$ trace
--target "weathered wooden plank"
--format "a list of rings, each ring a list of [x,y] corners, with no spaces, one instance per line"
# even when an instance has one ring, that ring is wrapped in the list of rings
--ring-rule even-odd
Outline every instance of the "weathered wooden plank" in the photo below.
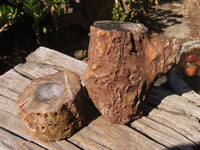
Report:
[[[70,138],[68,140],[75,144],[80,146],[83,149],[99,150],[111,150],[111,149],[105,146],[100,142],[96,140],[96,133],[97,135],[98,133],[93,132],[86,127],[84,128],[80,131]],[[95,136],[95,139],[92,138],[94,138]]]
[[[50,68],[51,67],[43,65],[43,67],[37,66],[39,67],[35,67],[38,65],[34,63],[27,63],[24,65],[25,64],[21,64],[15,67],[16,71],[19,72],[25,76],[32,79],[43,76],[44,75],[50,73],[50,74],[55,72],[55,70]],[[2,97],[1,102],[2,100],[1,104],[2,104],[0,108],[4,109],[2,110],[6,110],[11,114],[16,115],[16,110],[19,111],[17,105],[12,100],[10,103],[10,100],[5,98],[6,97]],[[87,144],[94,142],[92,143],[96,143],[91,140],[88,140],[86,147],[87,148],[95,149],[93,148],[100,149],[106,149],[106,148],[97,143],[95,144],[89,145]],[[23,129],[27,129],[26,128],[22,123],[21,118],[20,121],[21,126],[24,126],[24,128],[18,129],[17,129],[16,133],[19,134],[24,137],[25,135],[26,137],[26,132],[23,131]],[[11,79],[16,76],[16,72],[13,71],[14,73],[13,77],[11,73],[7,74],[6,75],[7,78]],[[26,83],[27,81],[26,79],[23,83],[26,85],[30,84],[28,83],[30,82]],[[64,141],[59,141],[59,142],[52,143],[53,146],[56,143],[61,143]],[[13,86],[10,87],[10,83],[7,87],[13,89]],[[19,128],[20,126],[17,122],[16,122],[16,125],[17,123]],[[15,128],[10,129],[9,127],[9,130],[13,130]],[[15,84],[15,82],[12,83]],[[58,145],[55,146],[58,147]],[[46,69],[49,68],[51,69]],[[81,141],[82,142],[83,138]],[[19,115],[18,117],[20,117]],[[29,138],[31,138],[30,136]],[[43,69],[45,70],[42,70]],[[65,144],[66,146],[66,143]]]
[[[15,69],[14,70],[27,77],[31,79],[32,79],[44,76],[44,75],[56,73],[58,71],[52,68],[50,68],[52,67],[48,65],[44,65],[36,63],[26,62],[28,63],[23,64],[19,64],[13,68]]]
[[[140,144],[134,142],[135,140],[133,139],[138,139],[141,135],[135,131],[130,129],[128,132],[126,126],[122,127],[126,129],[126,130],[122,129],[115,129],[114,127],[110,128],[111,124],[107,123],[107,125],[103,119],[97,119],[99,120],[94,120],[89,127],[90,128],[86,127],[84,129],[80,131],[69,139],[72,142],[79,145],[81,147],[85,149],[114,149],[112,148],[116,149],[120,148],[118,146],[121,148],[126,147],[126,149],[132,149],[132,147],[136,147],[138,145],[139,149],[146,148]],[[18,116],[14,116],[16,110],[12,111],[11,107],[12,108],[15,102],[11,101],[13,102],[11,104],[7,99],[8,103],[8,110],[11,111],[6,113],[6,107],[4,110],[0,111],[1,115],[7,114],[5,118],[7,119],[5,119],[0,117],[0,121],[1,119],[2,121],[0,124],[0,126],[5,128],[30,140],[31,139],[32,141],[32,139],[28,134],[27,136],[27,131],[25,126],[21,120],[22,119]],[[150,145],[155,145],[152,147],[156,146],[161,147],[156,143],[155,143],[147,138],[146,140],[146,136],[144,140],[148,143],[144,144],[151,143]],[[120,141],[120,144],[118,144],[118,139],[119,137]],[[116,134],[123,134],[120,137]],[[5,105],[2,105],[3,108],[6,105],[6,102]],[[42,143],[37,141],[37,143],[41,144]],[[118,136],[118,138],[113,138],[116,136]],[[14,107],[18,110],[17,106]],[[102,130],[105,132],[101,133],[101,131]],[[111,126],[116,126],[117,128],[117,125],[113,125]],[[131,144],[126,145],[130,142]],[[123,133],[126,131],[128,133]],[[135,132],[133,133],[131,135],[131,132]],[[100,137],[97,135],[101,135]],[[17,125],[17,127],[14,126]],[[93,129],[96,128],[98,129]]]
[[[194,145],[194,143],[189,140],[182,135],[173,130],[171,127],[168,127],[164,125],[154,121],[148,118],[143,116],[143,117],[137,120],[132,123],[131,122],[131,127],[132,127],[145,134],[146,135],[147,135],[159,143],[166,146],[168,148],[177,146],[180,149],[185,150],[185,147],[180,146],[183,145],[187,145],[185,144]],[[190,147],[188,147],[188,150],[193,149]]]
[[[156,106],[159,103],[160,103],[157,107],[161,109],[165,110],[172,113],[178,113],[194,117],[200,119],[200,108],[195,105],[195,104],[188,102],[182,97],[178,95],[175,94],[171,95],[168,96],[163,99],[160,97],[154,94],[155,95],[150,95],[150,97],[147,101],[147,104],[154,105]],[[155,104],[156,102],[157,104]]]
[[[110,146],[109,149],[112,149],[113,146],[117,148],[117,146],[118,141],[113,139],[111,142],[107,142],[110,141],[106,138],[105,138],[107,135],[105,133],[100,136],[102,137],[97,138],[96,133],[100,132],[101,130],[100,128],[104,129],[102,126],[101,128],[99,123],[99,129],[96,130],[96,132],[89,132],[87,127],[85,130],[79,132],[72,137],[72,142],[76,141],[75,144],[79,144],[80,146],[84,146],[81,148],[88,149],[107,149],[107,147],[102,145],[101,141],[102,143],[103,139],[105,143],[111,143],[111,144],[107,146]],[[3,121],[4,125],[3,127],[5,127],[7,125],[9,126],[8,130],[12,131],[26,138],[27,138],[27,136],[31,139],[27,133],[26,128],[22,122],[19,116],[18,117],[18,121],[15,120],[17,120],[16,116],[12,116],[18,114],[18,109],[14,101],[10,101],[10,100],[3,97],[1,100],[2,105],[2,109],[9,111],[8,115],[10,119],[10,117],[13,119],[6,121],[8,122],[4,123],[6,120]],[[128,139],[122,136],[120,137],[125,140],[123,140],[124,145],[125,145],[127,144]],[[128,149],[132,149],[132,146],[136,146],[137,144],[139,147],[143,147],[141,145],[136,143],[132,143],[130,148]],[[18,128],[13,127],[14,121],[16,125],[17,123]],[[134,139],[137,139],[138,135],[136,134],[131,134],[135,136]],[[120,133],[121,133],[125,132],[122,130],[121,132],[119,129]],[[90,136],[94,137],[89,139],[86,137],[92,137]],[[82,140],[84,139],[79,137],[84,137],[85,140]],[[147,137],[146,141],[150,140]],[[109,132],[105,132],[108,134],[109,134]],[[0,118],[1,121],[3,119],[1,118]],[[119,145],[122,147],[123,145]],[[5,113],[0,113],[2,114],[6,113],[4,112]],[[132,131],[133,130],[131,130],[128,132]],[[109,127],[110,126],[106,127],[109,128]],[[133,131],[133,132],[137,132],[135,131]],[[96,141],[93,140],[96,139]],[[155,145],[154,142],[153,145]],[[116,128],[115,130],[117,130]],[[115,144],[116,146],[114,146]],[[1,125],[2,127],[2,124]],[[10,126],[11,125],[13,126]],[[22,128],[19,128],[20,127]],[[111,138],[112,140],[112,137]]]
[[[94,141],[95,143],[99,143],[105,147],[109,149],[122,150],[122,149],[131,150],[143,150],[150,149],[154,150],[158,149],[159,150],[167,148],[153,141],[136,131],[126,126],[122,125],[110,124],[112,123],[107,122],[101,117],[100,117],[95,120],[91,122],[88,126],[83,129],[69,139],[72,142],[82,146],[82,148],[87,149],[87,141],[91,146],[91,141]],[[85,139],[90,139],[86,141],[82,141],[83,137]]]
[[[63,140],[62,142],[46,143],[42,143],[41,141],[37,140],[34,139],[27,134],[27,129],[20,118],[10,113],[5,111],[5,110],[0,109],[0,127],[1,127],[14,133],[21,136],[22,137],[30,141],[34,141],[32,142],[37,143],[42,146],[48,149],[63,150],[67,149],[66,148],[74,150],[78,150],[80,148],[78,148],[72,144],[68,142]]]
[[[155,121],[172,129],[176,131],[177,133],[182,135],[188,139],[196,143],[197,145],[200,141],[200,124],[198,120],[197,119],[189,118],[184,116],[178,115],[171,113],[165,111],[160,109],[154,108],[149,112],[148,117],[149,118]]]
[[[19,74],[12,69],[10,70],[1,76],[0,77],[0,86],[3,87],[7,88],[12,91],[16,93],[20,93],[19,94],[24,91],[24,90],[31,82],[32,81],[28,79]]]
[[[104,136],[98,137],[99,134],[94,134],[97,132],[97,133],[101,131],[101,129],[98,130],[100,131],[93,132],[92,132],[86,127],[69,139],[72,142],[79,145],[80,146],[82,146],[82,148],[87,149],[90,145],[91,147],[91,149],[97,149],[100,147],[104,149],[105,147],[101,147],[102,143],[102,141],[105,141],[105,143],[111,143],[114,145],[108,145],[108,147],[112,149],[113,147],[118,148],[122,146],[118,146],[118,144],[112,141],[113,142],[107,142],[108,139],[107,138],[106,140]],[[40,70],[42,69],[38,69],[38,67],[31,67],[34,66],[38,66],[36,65],[38,64],[34,63],[27,62],[26,65],[19,65],[14,69],[21,73],[30,78],[36,78],[38,74],[39,73],[41,77],[43,73],[46,73]],[[130,146],[135,146],[138,145],[139,147],[143,147],[140,145],[136,143],[138,142],[134,143]],[[48,64],[48,66],[46,67],[50,68],[50,67],[54,68],[55,67],[45,62],[44,64]],[[125,139],[124,143],[126,146],[128,140],[123,137],[122,139]],[[66,68],[64,69],[68,69],[67,66],[65,66]],[[79,70],[74,71],[77,72],[79,72]],[[86,136],[89,134],[90,132],[90,136]],[[90,137],[93,136],[93,138],[87,138]],[[133,147],[129,147],[130,150]],[[134,138],[137,139],[136,135]],[[72,68],[74,69],[73,71],[77,68]],[[94,140],[94,139],[96,139],[95,143]],[[30,67],[31,69],[31,70],[29,69]],[[37,74],[34,73],[37,72]],[[72,59],[74,58],[69,58]],[[52,72],[47,72],[50,73]],[[80,74],[82,73],[77,73]],[[111,139],[113,138],[108,138]],[[39,61],[38,63],[40,63]],[[59,65],[58,63],[57,65]],[[86,72],[82,72],[84,73]],[[85,74],[81,74],[83,75]],[[83,78],[82,80],[84,80]],[[135,130],[134,132],[136,132]],[[98,144],[99,143],[101,144]]]
[[[81,81],[83,81],[83,86],[85,85],[84,81],[85,77],[85,72],[87,68],[87,63],[76,59],[61,53],[54,50],[49,49],[44,47],[39,47],[39,48],[28,56],[26,60],[28,61],[26,62],[32,62],[40,64],[50,65],[57,70],[63,70],[67,69],[68,70],[76,73],[80,75]]]
[[[0,87],[6,89],[11,90],[10,94],[3,94],[5,95],[3,104],[6,105],[6,98],[9,99],[9,95],[15,100],[16,96],[12,96],[12,92],[15,93],[20,94],[26,86],[30,84],[30,80],[17,73],[18,72],[31,79],[47,74],[56,72],[58,70],[62,70],[66,69],[78,73],[81,77],[83,86],[85,79],[84,81],[85,72],[87,64],[83,62],[70,57],[60,53],[46,48],[39,48],[27,58],[28,63],[18,65],[15,69],[16,71],[12,70],[5,74],[3,79],[1,75],[0,80]],[[136,131],[124,126],[120,127],[104,122],[98,119],[93,121],[90,125],[84,128],[77,133],[69,139],[73,143],[78,145],[84,149],[122,149],[123,145],[124,144],[136,149],[142,149],[140,148],[151,149],[148,146],[153,145],[159,145],[161,150],[163,147],[157,143],[150,140],[146,137]],[[169,128],[170,134],[158,134],[162,137],[158,137],[165,140],[167,137],[172,136],[176,132],[178,137],[182,135],[194,142],[198,142],[200,138],[199,133],[200,130],[198,121],[188,117],[179,116],[182,114],[186,115],[180,106],[174,107],[172,106],[175,105],[179,105],[179,103],[173,103],[166,108],[166,110],[171,110],[174,114],[167,112],[161,114],[161,116],[158,116],[159,111],[153,109],[149,114],[148,118],[156,121],[161,126],[165,126]],[[26,129],[22,122],[20,118],[15,115],[11,114],[13,107],[9,108],[8,111],[2,110],[3,105],[0,110],[5,113],[1,113],[7,116],[7,122],[3,121],[3,122],[0,121],[0,126],[8,124],[8,130],[9,130],[15,133],[26,137],[27,140],[32,138],[27,136]],[[68,143],[63,140],[61,141],[45,145],[45,147],[52,149],[66,149]],[[153,98],[153,101],[157,103],[162,102],[164,97],[171,95],[170,99],[172,100],[174,96],[172,93],[167,91],[163,98],[156,96],[160,99]],[[161,106],[165,104],[160,103],[157,108],[163,109]],[[153,126],[153,122],[149,127],[155,132]],[[147,146],[144,146],[145,142],[141,143],[142,140],[146,141],[147,138]],[[36,140],[37,143],[44,146],[44,144]],[[9,107],[15,105],[11,103],[8,103]],[[15,129],[18,124],[22,127]],[[4,119],[4,117],[0,116],[0,120]],[[1,82],[5,78],[4,84]],[[20,82],[24,83],[22,85],[18,84]],[[156,93],[152,95],[158,94],[158,95],[162,92]],[[125,138],[121,144],[121,139]],[[144,132],[146,129],[140,129]],[[148,132],[149,136],[153,133],[149,133]],[[170,129],[174,130],[175,132],[171,131]],[[18,89],[19,85],[22,86]],[[13,120],[15,121],[10,121],[9,119]],[[142,122],[144,124],[148,122]],[[187,131],[187,125],[189,129]],[[160,132],[158,130],[156,133]],[[167,117],[167,120],[164,118]],[[170,143],[170,139],[168,142]],[[12,113],[15,114],[16,112]]]
[[[191,103],[193,103],[199,107],[200,107],[200,94],[199,96],[196,92],[192,91],[188,91],[190,92],[183,93],[181,96],[185,98],[184,100],[186,100]]]
[[[108,148],[102,144],[101,142],[103,140],[105,141],[105,143],[111,143],[106,141],[106,138],[104,138],[104,135],[101,136],[101,138],[97,138],[97,136],[96,136],[96,132],[98,133],[98,131],[94,132],[90,130],[88,131],[88,128],[84,128],[83,131],[82,130],[80,131],[81,133],[78,132],[77,135],[76,134],[71,138],[75,140],[72,140],[72,142],[76,141],[75,144],[79,144],[79,146],[82,146],[82,148],[84,148],[84,149],[112,149],[113,146],[117,148],[117,146],[114,146],[114,145],[118,145],[116,143],[118,143],[117,141],[112,140],[112,142],[111,142],[112,144],[109,145],[110,147]],[[24,76],[28,76],[28,78],[35,78],[39,76],[41,76],[47,72],[43,71],[41,69],[38,69],[38,67],[34,67],[34,66],[38,66],[36,64],[30,63],[28,65],[26,64],[24,67],[23,65],[20,65],[15,68],[17,70],[17,72],[19,72],[22,73]],[[134,143],[131,144],[131,146],[135,146],[138,145],[139,147],[143,147],[140,144]],[[16,105],[13,103],[14,104],[8,103],[8,107],[12,108],[12,105]],[[126,145],[127,144],[127,139],[124,138],[124,145]],[[48,73],[51,73],[52,70],[51,69],[48,69]],[[91,135],[93,135],[93,138],[87,138],[87,137],[90,137]],[[23,135],[23,133],[17,133],[24,136],[26,135]],[[145,137],[146,139],[144,139],[148,141],[149,139]],[[94,141],[94,138],[97,138],[96,141]],[[8,112],[13,113],[12,110]],[[138,138],[136,137],[138,135],[136,134],[135,139]],[[159,148],[160,145],[156,143]],[[129,149],[132,149],[132,147],[129,147]],[[31,67],[30,68],[28,66],[33,66],[33,67]],[[90,133],[90,136],[85,136],[88,135]],[[30,71],[30,69],[33,71]],[[23,74],[23,73],[26,73],[26,74]],[[9,78],[12,78],[12,77],[9,77]],[[153,143],[153,141],[150,140]],[[38,72],[37,74],[36,72]],[[6,105],[6,103],[4,103]],[[98,129],[100,131],[100,129]],[[135,130],[134,132],[136,132]],[[135,135],[134,133],[133,135]],[[26,82],[26,81],[23,81]],[[25,84],[27,85],[26,83]],[[8,87],[10,88],[9,86]],[[7,109],[10,110],[10,109]],[[130,130],[133,131],[130,129]],[[22,131],[19,131],[22,132]],[[122,137],[123,138],[123,136]]]
[[[188,102],[192,103],[199,107],[200,107],[200,96],[195,93],[193,92],[195,91],[189,91],[185,93],[180,94],[182,95],[180,96],[184,98],[182,99]],[[161,87],[163,88],[158,87],[160,88],[153,88],[152,92],[150,93],[158,96],[159,96],[163,98],[169,95],[175,94],[174,92],[169,90],[170,89],[165,88]]]
[[[20,117],[20,113],[19,109],[16,104],[16,102],[4,97],[0,96],[0,109],[4,110],[10,113],[19,117]]]
[[[0,149],[5,150],[14,150],[18,149],[19,150],[19,149],[28,150],[32,149],[33,150],[45,150],[45,148],[40,147],[40,146],[28,141],[14,135],[0,128]]]
[[[16,100],[19,95],[19,94],[14,92],[7,88],[3,86],[0,86],[0,95],[1,95],[14,101]]]
[[[75,59],[70,57],[49,49],[42,47],[40,47],[40,48],[30,55],[29,56],[27,59],[28,60],[34,61],[37,60],[36,62],[41,63],[52,65],[55,65],[51,62],[53,62],[57,61],[57,62],[56,65],[58,68],[62,68],[69,69],[68,67],[69,67],[68,65],[64,66],[63,67],[63,63],[59,63],[63,58],[68,59],[74,62],[78,60]],[[163,96],[164,95],[169,95],[173,93],[173,92],[166,89],[167,90],[164,90],[157,88],[157,92],[155,88],[152,92],[153,93],[159,94]],[[166,106],[166,108],[172,108],[173,111],[179,111],[177,112],[183,111],[182,106],[179,105],[177,105],[177,107],[180,106],[180,107],[175,109],[173,108],[175,107],[169,107],[169,105],[160,105],[160,109],[162,106]],[[79,72],[79,68],[75,67],[74,67],[70,69],[77,73],[82,75],[83,77],[84,75],[84,70],[81,71],[83,72]],[[198,117],[200,112],[197,107],[196,109],[191,109],[196,112],[192,112],[193,114],[194,115]],[[22,65],[20,65],[20,67],[15,68],[19,70],[21,69],[18,69],[24,67],[24,71],[24,72],[28,72],[30,77],[32,73],[29,71],[25,71],[27,67],[25,67]],[[57,59],[55,60],[54,56],[57,55],[58,55],[59,60],[58,62]],[[35,66],[30,64],[29,65],[25,65],[26,66]],[[42,54],[38,54],[39,52],[43,52]],[[35,59],[37,57],[35,56],[40,56],[39,58]],[[39,72],[37,68],[35,72]],[[30,68],[34,69],[34,67],[30,67]],[[183,98],[181,96],[179,100]],[[78,61],[80,62],[78,63],[84,63],[82,62]],[[54,53],[55,53],[55,55],[51,54]],[[84,77],[83,80],[82,78],[83,82],[84,82]],[[49,66],[47,67],[51,67],[53,66]],[[180,108],[182,109],[180,110],[179,108]],[[36,77],[38,76],[33,76]],[[171,106],[173,106],[172,104]],[[174,106],[176,106],[175,104]],[[191,104],[190,106],[192,106]],[[50,60],[52,61],[49,61]]]

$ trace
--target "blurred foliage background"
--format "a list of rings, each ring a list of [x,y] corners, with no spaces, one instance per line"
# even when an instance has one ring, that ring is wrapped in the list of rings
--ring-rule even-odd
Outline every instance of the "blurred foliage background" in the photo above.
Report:
[[[41,45],[46,46],[50,48],[61,49],[67,44],[75,44],[67,49],[81,49],[82,47],[86,49],[89,41],[88,33],[89,31],[89,27],[95,20],[104,19],[109,19],[136,22],[140,22],[141,16],[147,15],[152,6],[157,7],[158,3],[158,0],[109,0],[111,1],[103,0],[99,1],[89,0],[1,0],[0,3],[0,68],[0,75],[17,64],[24,62],[27,55]],[[73,38],[79,43],[80,47],[73,47],[78,44],[74,43]],[[58,46],[52,46],[53,43]],[[74,21],[76,17],[78,21]],[[72,22],[70,26],[68,22]],[[77,24],[81,24],[79,28]],[[65,53],[69,54],[65,51]]]
[[[154,7],[157,8],[159,1],[160,0],[125,0],[119,1],[121,0],[115,0],[115,2],[112,13],[113,14],[112,19],[115,20],[128,21],[135,22],[137,23],[141,21],[139,20],[140,16],[142,16],[147,15],[147,14],[152,8],[152,6],[156,6]]]

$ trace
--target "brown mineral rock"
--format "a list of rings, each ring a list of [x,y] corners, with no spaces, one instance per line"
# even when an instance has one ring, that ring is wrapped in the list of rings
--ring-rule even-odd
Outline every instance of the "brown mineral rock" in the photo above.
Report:
[[[36,138],[42,141],[47,142],[51,142],[65,138],[71,136],[75,131],[83,126],[84,122],[83,110],[84,104],[82,97],[82,89],[80,79],[78,75],[74,73],[67,71],[62,71],[51,75],[47,75],[41,78],[34,79],[32,82],[18,98],[18,106],[19,106],[22,119],[28,128],[31,135]]]
[[[186,57],[186,61],[192,63],[190,62],[194,62],[198,60],[198,56],[196,54],[192,54]]]
[[[142,108],[145,97],[155,79],[169,70],[176,59],[180,46],[178,42],[175,38],[165,39],[149,39],[147,33],[148,29],[141,24],[137,24],[128,22],[98,21],[90,28],[89,59],[89,63],[86,74],[86,87],[90,97],[105,119],[112,123],[121,124],[125,124],[136,119],[142,115],[143,110]]]
[[[197,71],[197,67],[189,66],[191,67],[186,68],[184,71],[184,72],[186,75],[191,77],[195,75]]]

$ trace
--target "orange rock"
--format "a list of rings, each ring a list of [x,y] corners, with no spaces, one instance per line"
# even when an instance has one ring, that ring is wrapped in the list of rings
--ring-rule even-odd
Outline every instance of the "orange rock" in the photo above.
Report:
[[[198,60],[198,56],[195,54],[190,54],[192,55],[188,55],[186,58],[186,61],[192,63],[190,62],[194,62]]]
[[[198,60],[194,63],[199,67],[200,67],[200,60]]]
[[[197,70],[197,68],[195,67],[191,67],[193,66],[186,68],[184,72],[186,75],[191,77],[194,76]]]

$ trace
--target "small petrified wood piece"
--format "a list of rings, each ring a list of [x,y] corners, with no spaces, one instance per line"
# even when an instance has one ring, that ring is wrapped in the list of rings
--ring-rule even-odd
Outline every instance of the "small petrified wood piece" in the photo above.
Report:
[[[80,79],[78,75],[74,73],[67,71],[63,71],[35,79],[32,82],[19,97],[17,102],[20,109],[21,117],[25,124],[28,128],[31,135],[36,138],[42,141],[47,142],[52,142],[58,140],[63,139],[72,135],[75,131],[79,129],[83,126],[85,118],[83,112],[84,106],[84,102],[82,96],[82,89]]]
[[[86,87],[90,97],[105,119],[112,123],[121,124],[125,124],[141,116],[143,111],[142,108],[145,96],[155,79],[160,75],[166,73],[171,67],[175,60],[180,47],[179,44],[175,38],[165,39],[149,39],[147,33],[148,29],[141,24],[137,24],[125,22],[103,21],[98,21],[91,26],[90,31],[89,56],[89,63],[86,74]]]

